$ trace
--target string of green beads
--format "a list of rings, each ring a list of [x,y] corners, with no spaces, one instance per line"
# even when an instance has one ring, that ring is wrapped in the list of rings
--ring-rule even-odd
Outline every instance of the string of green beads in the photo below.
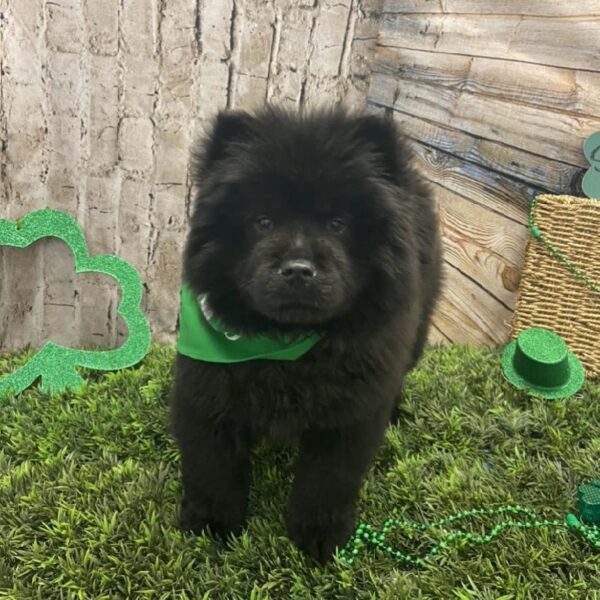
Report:
[[[583,282],[592,290],[600,295],[600,286],[591,280],[579,269],[570,261],[544,237],[540,230],[535,223],[535,214],[537,203],[537,198],[534,197],[530,203],[529,218],[529,229],[532,235],[545,246],[552,255],[558,260],[576,277]]]
[[[408,565],[421,566],[425,561],[438,555],[452,543],[458,541],[475,546],[489,543],[508,529],[523,529],[546,528],[562,531],[576,531],[590,542],[592,546],[600,550],[600,526],[582,523],[573,515],[569,515],[565,521],[546,519],[542,519],[533,510],[517,505],[490,509],[474,509],[462,512],[439,519],[428,524],[392,518],[386,520],[379,531],[368,523],[360,523],[345,548],[340,551],[339,559],[351,566],[360,551],[370,548],[379,550]],[[387,539],[389,534],[397,530],[417,532],[444,528],[448,525],[470,519],[484,517],[490,518],[509,515],[508,519],[497,523],[486,535],[478,535],[460,530],[455,530],[444,535],[439,542],[433,545],[425,552],[420,555],[403,552],[393,547]]]

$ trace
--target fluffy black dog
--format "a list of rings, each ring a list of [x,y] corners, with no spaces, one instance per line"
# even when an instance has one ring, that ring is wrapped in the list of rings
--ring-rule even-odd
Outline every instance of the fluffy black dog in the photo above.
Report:
[[[294,336],[317,332],[323,339],[296,361],[256,360],[227,364],[203,362],[177,354],[172,413],[173,430],[181,451],[184,492],[181,510],[182,527],[197,533],[206,528],[218,536],[240,532],[246,517],[252,444],[260,435],[299,442],[299,451],[286,519],[289,535],[299,548],[323,563],[349,539],[355,525],[355,504],[359,490],[389,423],[406,373],[421,356],[440,286],[440,244],[434,206],[429,190],[410,164],[411,152],[392,122],[374,116],[349,114],[340,110],[293,114],[269,107],[255,115],[235,112],[220,113],[209,136],[195,154],[194,175],[198,191],[184,258],[184,277],[195,294],[205,294],[218,320],[243,336]]]

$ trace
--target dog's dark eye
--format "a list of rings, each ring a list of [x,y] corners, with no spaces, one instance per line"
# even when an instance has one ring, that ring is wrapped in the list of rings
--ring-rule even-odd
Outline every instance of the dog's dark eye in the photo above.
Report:
[[[255,226],[257,230],[263,232],[271,230],[273,228],[274,224],[271,218],[263,215],[257,218],[255,222]]]
[[[346,228],[346,224],[343,220],[338,218],[334,218],[329,221],[327,225],[328,229],[335,233],[342,233]]]

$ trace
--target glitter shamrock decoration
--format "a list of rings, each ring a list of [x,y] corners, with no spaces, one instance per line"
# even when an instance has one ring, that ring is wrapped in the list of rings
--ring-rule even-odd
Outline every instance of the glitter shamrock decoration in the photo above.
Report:
[[[582,188],[585,195],[591,199],[600,199],[600,132],[596,132],[587,138],[584,144],[584,154],[591,166],[584,176],[582,183]]]
[[[151,342],[151,334],[148,322],[141,310],[142,286],[137,271],[127,262],[115,256],[106,255],[90,257],[85,238],[77,222],[65,213],[50,208],[32,212],[20,221],[0,220],[0,246],[24,248],[43,238],[50,237],[59,238],[69,246],[74,255],[76,272],[96,272],[106,274],[114,278],[121,288],[121,297],[117,312],[128,327],[128,338],[119,348],[110,350],[88,351],[65,347],[48,341],[26,364],[14,372],[0,379],[0,397],[9,394],[17,394],[41,378],[40,389],[46,392],[54,392],[81,387],[85,382],[77,371],[77,367],[102,370],[114,370],[126,368],[139,362],[148,352]]]

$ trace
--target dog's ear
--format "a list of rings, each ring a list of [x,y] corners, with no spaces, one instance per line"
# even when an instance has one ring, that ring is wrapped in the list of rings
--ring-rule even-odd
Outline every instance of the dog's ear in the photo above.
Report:
[[[385,176],[394,181],[401,175],[406,156],[400,156],[409,153],[403,138],[395,124],[390,118],[373,115],[360,116],[357,125],[357,135],[360,141],[368,144],[369,148],[377,157]]]
[[[226,157],[228,148],[231,143],[242,141],[248,137],[253,119],[251,115],[245,112],[239,111],[221,111],[215,119],[212,129],[205,140],[203,151],[202,161],[205,167],[213,163]]]

